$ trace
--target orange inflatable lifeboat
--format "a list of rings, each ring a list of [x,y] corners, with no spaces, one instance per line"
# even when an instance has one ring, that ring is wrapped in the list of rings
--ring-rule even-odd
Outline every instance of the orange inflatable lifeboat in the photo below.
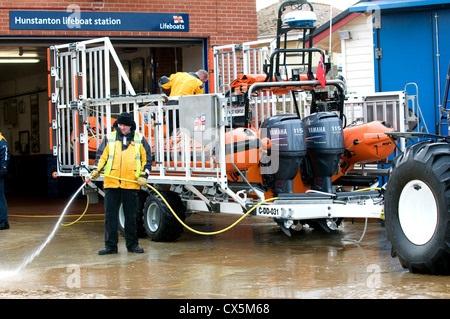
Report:
[[[135,124],[141,125],[141,131],[144,135],[148,136],[149,135],[154,136],[155,132],[154,131],[154,118],[149,115],[151,114],[144,114],[143,118],[142,116],[141,112],[138,113],[139,117],[139,122]],[[162,127],[164,137],[165,135],[166,137],[166,121],[164,117],[164,121]]]
[[[265,82],[267,78],[267,74],[239,74],[237,78],[229,85],[235,93],[240,92],[247,92],[249,87],[253,84],[258,83]],[[280,95],[289,93],[294,87],[267,87],[262,90],[270,90],[273,94]],[[299,81],[309,81],[308,74],[300,74]],[[303,86],[304,89],[308,88],[312,88],[312,86]],[[274,78],[273,81],[277,81]]]
[[[249,128],[236,128],[225,133],[225,150],[226,172],[228,173],[237,172],[236,168],[240,170],[246,170],[253,166],[258,165],[260,157],[259,149],[261,145],[261,142],[257,133]],[[190,142],[191,152],[195,147],[195,156],[197,156],[197,160],[194,164],[194,161],[191,162],[191,167],[195,165],[200,168],[203,164],[199,157],[202,152],[202,148],[205,157],[210,156],[214,158],[218,155],[212,155],[211,150],[194,139],[190,138]],[[176,147],[178,154],[178,162],[176,163],[171,161],[169,166],[174,167],[172,166],[182,167],[181,158],[182,140],[181,136],[176,136]],[[204,163],[205,167],[210,167],[211,163],[208,159]],[[174,143],[169,142],[170,147],[173,147]],[[191,154],[191,161],[193,158],[194,154]],[[170,149],[170,153],[174,151],[174,149]]]
[[[267,75],[263,74],[239,74],[237,78],[230,84],[230,87],[234,89],[238,89],[245,92],[252,84],[259,82],[264,82],[267,77]]]
[[[226,169],[227,173],[233,172],[237,171],[234,165],[240,170],[246,170],[253,166],[258,165],[260,157],[260,152],[261,142],[257,133],[249,128],[236,128],[225,133],[225,142],[226,144],[225,149]]]
[[[102,140],[103,136],[107,134],[107,130],[105,126],[107,117],[103,116],[96,117],[94,116],[89,116],[87,122],[89,124],[88,133],[88,157],[89,165],[94,165],[96,154],[97,149]],[[78,143],[78,149],[80,149],[79,140],[75,141],[74,138],[74,133],[72,130],[71,136],[71,140],[72,144],[74,143]],[[115,130],[112,126],[117,119],[111,118],[111,131]],[[76,121],[78,124],[78,113],[76,116]],[[78,161],[79,159],[80,153],[78,153]],[[78,136],[78,130],[75,135]],[[78,125],[74,126],[78,128]],[[98,138],[98,143],[96,142]]]
[[[343,156],[344,160],[350,163],[359,163],[363,164],[387,158],[391,155],[395,148],[395,143],[383,132],[391,132],[395,130],[387,123],[380,121],[374,121],[368,123],[345,128],[344,133],[345,146],[346,150]]]
[[[247,128],[236,128],[225,133],[225,149],[226,169],[227,173],[236,171],[236,167],[240,170],[245,170],[258,164],[260,157],[259,147],[262,145],[258,135],[254,130]],[[89,165],[93,165],[95,160],[97,149],[102,140],[102,137],[107,134],[107,130],[104,126],[106,122],[106,116],[96,117],[91,115],[87,121],[90,127],[88,134]],[[148,123],[145,118],[142,122],[140,116],[139,122],[144,124],[142,131],[146,134],[151,133],[154,137],[153,119]],[[203,147],[205,154],[209,154],[209,150],[193,139],[190,140],[191,151],[194,147],[197,154],[201,153]],[[169,143],[172,148],[176,141],[176,147],[181,157],[181,136],[174,136]],[[111,131],[114,130],[113,125],[117,119],[111,117]],[[170,163],[170,166],[181,166],[181,162],[177,163]],[[190,164],[200,166],[202,163],[198,160],[196,164],[192,163]],[[204,161],[206,166],[210,165],[210,161]],[[151,145],[153,153],[155,150],[153,145]],[[172,152],[176,150],[169,150]]]
[[[104,116],[94,117],[96,116],[90,116],[88,119],[88,123],[90,127],[88,134],[88,141],[89,163],[90,165],[94,165],[96,154],[97,149],[99,145],[96,137],[98,136],[98,142],[99,144],[102,140],[101,136],[103,136],[108,133],[106,127],[102,127],[103,124],[106,124],[106,117]],[[111,131],[114,131],[113,125],[116,120],[117,119],[111,118]]]
[[[106,117],[104,116],[98,118],[94,116],[90,116],[88,119],[88,123],[90,127],[91,130],[88,132],[89,136],[89,152],[94,151],[92,152],[96,152],[98,146],[97,143],[96,137],[100,134],[104,135],[108,133],[106,127],[102,127],[103,124],[106,124]],[[113,131],[114,130],[113,125],[117,119],[111,118],[111,131]],[[102,139],[100,138],[99,143]]]

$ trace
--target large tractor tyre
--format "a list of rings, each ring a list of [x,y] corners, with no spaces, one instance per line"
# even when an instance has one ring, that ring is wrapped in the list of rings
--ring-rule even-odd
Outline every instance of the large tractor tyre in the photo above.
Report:
[[[425,141],[409,146],[403,154],[394,159],[391,174],[388,181],[385,196],[385,222],[388,238],[392,245],[392,257],[398,257],[401,265],[414,273],[423,273],[439,275],[450,274],[450,143]]]
[[[169,208],[158,194],[153,193],[148,196],[144,206],[144,226],[147,233],[152,241],[163,242],[172,242],[177,240],[181,235],[183,231],[183,225],[178,221]],[[185,207],[179,196],[175,193],[170,191],[161,192],[161,194],[166,200],[170,206],[181,220],[185,221]]]
[[[144,204],[148,194],[146,191],[139,190],[137,194],[138,204],[138,206],[136,214],[136,220],[137,234],[138,238],[143,238],[147,237],[147,234],[144,226],[143,217],[143,210]],[[119,210],[119,229],[122,234],[124,234],[125,226],[125,218],[123,209],[123,205],[121,203]]]

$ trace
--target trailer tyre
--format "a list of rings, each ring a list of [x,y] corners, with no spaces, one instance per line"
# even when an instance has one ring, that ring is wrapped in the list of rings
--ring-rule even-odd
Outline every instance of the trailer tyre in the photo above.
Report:
[[[425,273],[439,275],[450,274],[450,144],[443,142],[424,141],[408,147],[403,154],[394,159],[391,174],[388,181],[385,196],[385,222],[388,238],[392,245],[391,257],[398,257],[401,265],[414,273]]]
[[[144,226],[147,233],[152,241],[163,242],[172,242],[177,240],[181,235],[183,231],[183,225],[177,220],[168,207],[158,194],[153,193],[148,196],[144,206],[143,214],[144,216]],[[179,196],[175,193],[170,191],[161,192],[161,194],[172,208],[179,218],[183,221],[185,220],[185,207]]]

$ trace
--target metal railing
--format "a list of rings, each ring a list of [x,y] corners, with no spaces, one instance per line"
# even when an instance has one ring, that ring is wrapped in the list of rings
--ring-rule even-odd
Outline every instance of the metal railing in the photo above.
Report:
[[[71,176],[88,175],[88,169],[93,167],[96,151],[102,140],[112,132],[115,119],[123,111],[132,113],[137,124],[137,129],[147,140],[152,148],[152,182],[167,184],[226,183],[225,150],[218,145],[224,145],[227,106],[224,101],[219,102],[219,95],[210,96],[209,102],[210,114],[218,118],[210,119],[214,125],[214,139],[206,142],[191,132],[182,129],[174,130],[180,119],[180,105],[167,105],[167,97],[163,95],[136,95],[134,90],[108,38],[102,38],[63,45],[52,46],[49,51],[49,84],[51,128],[54,132],[53,152],[57,159],[58,176]],[[196,116],[190,112],[188,116]],[[181,111],[182,116],[187,116]]]

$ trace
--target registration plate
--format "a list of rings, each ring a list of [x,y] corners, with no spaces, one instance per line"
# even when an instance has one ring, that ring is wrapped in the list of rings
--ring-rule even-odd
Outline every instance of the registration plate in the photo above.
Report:
[[[276,207],[261,206],[257,207],[257,215],[264,216],[277,217],[281,217],[281,208],[277,207]]]

